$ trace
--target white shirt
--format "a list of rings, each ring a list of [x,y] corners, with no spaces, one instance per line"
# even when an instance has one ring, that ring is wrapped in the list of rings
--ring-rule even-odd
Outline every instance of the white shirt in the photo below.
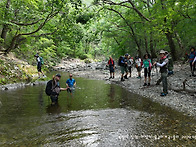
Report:
[[[40,57],[37,57],[37,62],[41,62]]]
[[[139,66],[141,66],[141,59],[139,58],[135,60],[135,63]]]
[[[168,59],[166,58],[164,62],[161,64],[159,63],[155,64],[159,67],[162,67],[166,65],[168,63]]]
[[[128,67],[131,67],[133,64],[133,59],[129,59],[128,62]]]

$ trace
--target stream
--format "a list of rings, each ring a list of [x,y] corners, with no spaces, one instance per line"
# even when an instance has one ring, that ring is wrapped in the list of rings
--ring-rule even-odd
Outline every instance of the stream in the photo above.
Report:
[[[45,85],[28,86],[6,91],[0,91],[0,146],[6,147],[15,146],[67,146],[78,147],[82,146],[93,147],[125,147],[134,146],[138,147],[161,146],[195,146],[196,142],[196,119],[193,117],[187,116],[182,113],[165,106],[163,106],[158,103],[153,102],[147,98],[131,93],[125,89],[117,85],[112,84],[108,84],[104,81],[98,80],[93,80],[77,77],[72,77],[77,81],[77,86],[74,94],[71,95],[65,91],[60,92],[58,105],[52,106],[49,98],[45,93]],[[68,73],[61,72],[62,77],[60,81],[61,87],[65,87],[65,83],[68,78]],[[56,72],[52,72],[47,76],[51,77]]]

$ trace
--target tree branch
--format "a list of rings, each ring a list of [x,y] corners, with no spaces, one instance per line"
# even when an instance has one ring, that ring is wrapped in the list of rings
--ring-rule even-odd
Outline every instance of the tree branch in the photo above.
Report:
[[[20,26],[27,26],[37,24],[40,20],[44,20],[42,19],[40,19],[36,21],[31,23],[25,23],[27,24],[23,23],[21,23],[12,21],[10,22]]]
[[[112,1],[107,1],[103,0],[107,3],[105,4],[114,5],[123,6],[124,7],[135,10],[135,11],[139,16],[147,21],[151,22],[151,20],[143,15],[135,6],[133,2],[130,0],[118,3],[116,3]],[[126,3],[130,3],[131,5],[132,6],[125,5]]]
[[[50,35],[55,34],[53,33],[57,32],[58,29],[56,29],[56,30],[50,33],[46,33],[38,35],[31,35],[31,37],[40,37]]]

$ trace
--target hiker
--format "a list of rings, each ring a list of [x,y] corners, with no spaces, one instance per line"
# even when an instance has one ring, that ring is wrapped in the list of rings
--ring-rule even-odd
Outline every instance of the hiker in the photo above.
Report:
[[[129,54],[127,53],[126,52],[124,60],[125,64],[124,65],[124,69],[126,73],[124,77],[126,79],[128,79],[127,75],[128,77],[128,66]]]
[[[120,65],[121,73],[121,81],[125,81],[124,78],[128,79],[127,78],[128,71],[127,68],[127,59],[125,59],[125,56],[120,56],[118,63],[119,67]],[[124,77],[124,74],[126,71],[126,75]],[[126,55],[127,55],[127,54],[126,53]]]
[[[127,61],[128,65],[128,68],[130,75],[129,77],[131,77],[132,73],[132,67],[134,62],[133,57],[132,58],[129,54],[128,63]]]
[[[149,59],[149,55],[147,53],[146,55],[145,53],[143,62],[144,72],[144,76],[145,78],[143,87],[144,86],[150,86],[151,79],[151,75],[152,63],[151,59]],[[148,77],[148,85],[147,82],[147,75]]]
[[[113,78],[114,80],[115,76],[114,78],[115,72],[115,63],[111,56],[110,55],[109,60],[107,66],[109,66],[110,76],[109,80],[110,79]],[[113,76],[112,77],[112,75],[113,75]]]
[[[196,56],[196,52],[194,47],[191,47],[190,50],[191,51],[189,55],[186,53],[187,57],[188,56],[191,70],[191,74],[193,74],[189,76],[196,76],[194,74],[195,68],[195,64],[194,60]]]
[[[142,70],[141,66],[142,68],[141,64],[142,62],[141,58],[138,57],[140,56],[136,56],[135,59],[135,66],[137,70],[138,74],[138,77],[136,78],[141,79],[141,68]]]
[[[168,59],[168,76],[173,75],[173,67],[174,69],[173,64],[173,60],[168,51],[165,51],[166,56]]]
[[[162,79],[163,89],[163,93],[162,91],[161,96],[166,96],[168,93],[167,77],[168,71],[167,67],[168,63],[168,59],[165,54],[165,51],[163,50],[161,50],[159,56],[160,54],[160,63],[155,62],[153,65],[155,65],[159,67],[160,67],[161,79]]]
[[[52,103],[52,105],[54,105],[58,103],[58,98],[60,91],[65,91],[68,89],[66,88],[60,88],[60,84],[59,83],[61,76],[60,74],[55,74],[57,75],[53,76],[53,79],[48,82],[46,88],[46,94],[50,96]],[[49,85],[51,86],[48,86]]]
[[[36,57],[37,65],[38,75],[40,79],[40,73],[42,73],[43,77],[45,76],[42,70],[41,69],[42,63],[43,65],[43,61],[42,57],[40,57],[38,53],[34,56]]]
[[[66,82],[67,90],[68,92],[73,93],[75,89],[76,83],[75,79],[71,78],[74,76],[71,74],[70,73],[69,78]]]

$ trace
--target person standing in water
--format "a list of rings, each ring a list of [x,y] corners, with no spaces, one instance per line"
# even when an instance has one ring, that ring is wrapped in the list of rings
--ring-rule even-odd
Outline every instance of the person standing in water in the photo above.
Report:
[[[60,83],[59,83],[61,76],[60,74],[56,74],[55,77],[54,75],[52,81],[51,79],[52,85],[50,97],[52,102],[52,105],[54,105],[58,103],[58,97],[60,93],[60,91],[65,91],[68,89],[66,88],[60,88]]]
[[[74,76],[71,74],[70,73],[69,78],[66,82],[67,90],[68,92],[73,93],[75,89],[76,83],[75,79],[71,78]]]

